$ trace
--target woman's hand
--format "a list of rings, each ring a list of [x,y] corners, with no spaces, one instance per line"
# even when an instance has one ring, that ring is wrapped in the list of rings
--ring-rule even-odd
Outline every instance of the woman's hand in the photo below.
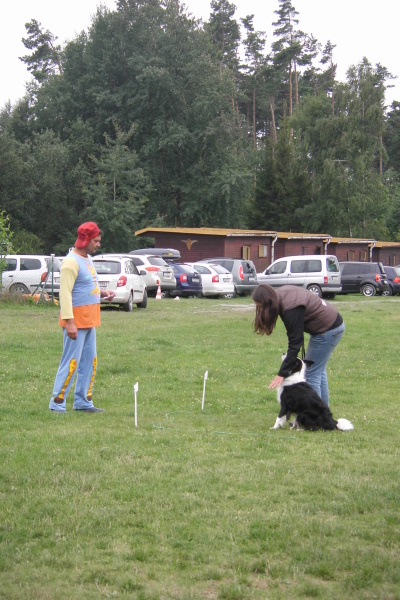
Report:
[[[278,386],[281,385],[284,380],[284,377],[277,375],[270,383],[268,387],[268,389],[273,389]]]

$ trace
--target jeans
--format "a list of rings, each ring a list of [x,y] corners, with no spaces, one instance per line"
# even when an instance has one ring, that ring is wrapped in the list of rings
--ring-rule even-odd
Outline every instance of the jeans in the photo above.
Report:
[[[92,395],[92,388],[97,365],[96,346],[96,329],[93,327],[86,329],[78,329],[77,340],[72,340],[67,336],[65,328],[63,330],[63,352],[54,385],[52,396],[48,407],[52,410],[60,412],[66,412],[66,399],[76,375],[77,379],[75,389],[73,409],[83,409],[93,406]]]
[[[338,327],[321,334],[310,335],[309,343],[307,347],[305,359],[314,363],[306,368],[306,381],[319,395],[324,402],[329,406],[329,392],[326,367],[328,361],[333,351],[341,339],[345,329],[344,322]]]

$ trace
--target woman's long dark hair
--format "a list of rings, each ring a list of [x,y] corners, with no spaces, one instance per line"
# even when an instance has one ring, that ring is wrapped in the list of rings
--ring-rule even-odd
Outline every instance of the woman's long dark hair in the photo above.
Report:
[[[279,300],[277,292],[270,286],[265,284],[260,284],[253,293],[253,300],[256,304],[256,314],[254,322],[254,332],[262,335],[264,334],[269,335],[272,333],[277,321],[279,314]]]

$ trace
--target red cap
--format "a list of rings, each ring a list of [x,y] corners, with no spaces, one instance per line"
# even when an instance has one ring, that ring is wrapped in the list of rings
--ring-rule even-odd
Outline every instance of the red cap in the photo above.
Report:
[[[102,232],[99,228],[95,222],[86,222],[79,226],[77,231],[78,237],[74,245],[77,248],[83,248],[87,246],[91,240],[97,236],[102,234]]]

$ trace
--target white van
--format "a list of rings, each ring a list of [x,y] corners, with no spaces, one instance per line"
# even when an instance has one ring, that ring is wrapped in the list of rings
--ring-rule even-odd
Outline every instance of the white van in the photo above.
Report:
[[[259,284],[265,283],[273,287],[280,287],[284,285],[293,285],[303,287],[315,293],[320,297],[330,298],[334,298],[335,294],[340,292],[342,288],[339,264],[335,255],[301,255],[284,257],[276,260],[262,273],[257,274],[257,280]]]

